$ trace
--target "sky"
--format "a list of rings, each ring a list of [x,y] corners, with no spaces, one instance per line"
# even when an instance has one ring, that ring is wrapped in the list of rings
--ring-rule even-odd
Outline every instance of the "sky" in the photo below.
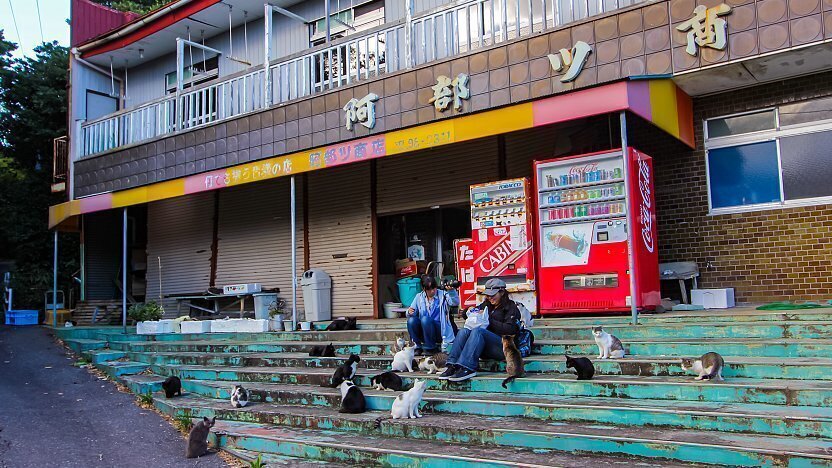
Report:
[[[56,40],[62,45],[69,46],[69,26],[66,21],[70,15],[70,0],[0,0],[0,27],[4,32],[5,39],[18,44],[18,48],[13,55],[18,58],[22,56],[34,57],[34,48],[42,43],[42,39],[48,42]],[[38,19],[38,5],[39,5],[42,28],[42,37]],[[15,28],[14,19],[16,17],[17,29]]]

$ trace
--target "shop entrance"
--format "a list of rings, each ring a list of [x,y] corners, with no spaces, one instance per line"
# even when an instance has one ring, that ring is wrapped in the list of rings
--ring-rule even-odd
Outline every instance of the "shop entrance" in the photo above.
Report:
[[[470,221],[470,208],[466,205],[454,205],[419,211],[391,215],[379,216],[377,221],[378,241],[377,257],[378,261],[378,282],[380,303],[393,302],[400,302],[397,289],[395,265],[397,260],[409,258],[408,253],[424,251],[424,260],[417,261],[418,272],[423,274],[429,262],[443,262],[444,275],[455,275],[454,250],[453,243],[455,239],[470,237],[471,230]]]

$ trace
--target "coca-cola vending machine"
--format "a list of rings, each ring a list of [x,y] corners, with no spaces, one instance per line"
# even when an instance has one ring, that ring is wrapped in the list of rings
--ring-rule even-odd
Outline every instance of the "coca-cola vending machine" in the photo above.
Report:
[[[505,282],[513,300],[523,303],[533,314],[537,309],[537,299],[535,293],[535,262],[533,248],[533,222],[530,184],[528,179],[520,178],[470,186],[470,192],[472,233],[474,248],[474,273],[478,293],[482,292],[488,279],[499,278]]]
[[[545,161],[535,161],[534,166],[538,225],[537,232],[538,286],[541,315],[579,312],[624,311],[631,308],[630,277],[627,238],[627,210],[632,210],[634,226],[633,235],[633,253],[636,272],[637,308],[651,310],[660,304],[658,256],[656,238],[656,218],[651,157],[630,147],[626,160],[620,150]],[[626,193],[624,164],[629,163],[630,193]]]

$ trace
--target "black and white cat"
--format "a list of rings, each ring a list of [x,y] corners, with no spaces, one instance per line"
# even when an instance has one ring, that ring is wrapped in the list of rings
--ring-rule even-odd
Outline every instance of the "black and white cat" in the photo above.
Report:
[[[591,380],[594,375],[595,371],[594,365],[592,364],[591,360],[585,357],[571,357],[565,354],[566,360],[566,367],[575,369],[577,376],[577,380]]]
[[[170,376],[162,383],[162,387],[164,391],[167,398],[171,398],[175,396],[182,396],[182,390],[181,381],[179,377],[175,376]]]
[[[357,319],[354,317],[341,317],[334,320],[326,327],[326,331],[333,331],[356,330],[357,328]]]
[[[234,385],[230,398],[232,407],[237,408],[245,407],[248,403],[249,398],[248,393],[243,387],[239,385]]]
[[[309,354],[310,357],[336,357],[335,349],[332,343],[331,343],[327,345],[314,345]]]
[[[371,385],[377,390],[385,390],[402,391],[404,386],[402,378],[394,372],[388,371],[372,377],[371,380]]]
[[[352,353],[346,361],[335,370],[330,380],[328,385],[322,385],[334,388],[338,387],[343,382],[346,380],[352,380],[356,374],[357,368],[357,363],[360,362],[360,357]]]
[[[606,359],[610,358],[615,359],[623,358],[625,355],[625,350],[620,340],[616,337],[604,331],[601,326],[596,326],[591,329],[599,349],[599,359]]]
[[[366,404],[364,396],[359,387],[354,384],[351,380],[345,380],[340,385],[341,396],[342,398],[341,405],[339,411],[341,413],[362,413],[366,411]]]
[[[724,367],[724,360],[720,354],[713,352],[709,352],[696,359],[682,358],[681,368],[686,371],[693,371],[699,375],[694,380],[711,380],[724,381],[721,373]]]
[[[208,451],[208,437],[211,427],[213,427],[215,423],[216,417],[210,420],[205,416],[203,420],[198,422],[190,431],[187,439],[186,454],[186,458],[196,458],[205,455]]]

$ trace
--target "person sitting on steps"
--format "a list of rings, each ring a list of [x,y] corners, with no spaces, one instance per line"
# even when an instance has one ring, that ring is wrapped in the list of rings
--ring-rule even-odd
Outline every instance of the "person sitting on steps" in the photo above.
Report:
[[[407,328],[411,339],[416,345],[416,355],[431,355],[439,352],[442,344],[448,345],[454,341],[453,329],[450,323],[448,311],[449,307],[458,305],[458,299],[439,288],[435,278],[424,275],[421,280],[422,291],[414,299],[407,311]]]
[[[516,335],[520,330],[519,326],[521,315],[516,303],[509,298],[509,294],[506,290],[506,283],[502,280],[495,277],[486,281],[484,294],[488,297],[477,308],[488,313],[489,321],[487,328],[464,328],[459,330],[447,361],[448,367],[438,378],[458,382],[475,377],[480,357],[497,360],[505,360],[501,337],[505,335]]]

